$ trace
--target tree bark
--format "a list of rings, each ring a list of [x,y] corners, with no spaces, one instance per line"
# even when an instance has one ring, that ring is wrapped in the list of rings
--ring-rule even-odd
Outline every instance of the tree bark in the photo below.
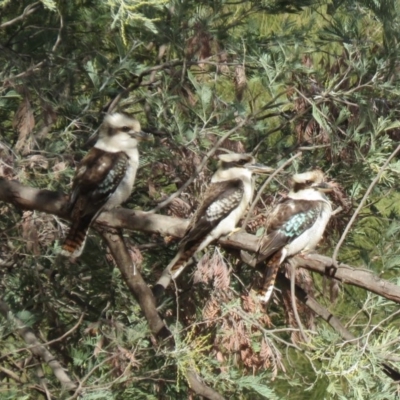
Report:
[[[172,342],[173,340],[170,332],[163,322],[156,309],[156,303],[154,298],[152,292],[133,263],[125,244],[122,234],[114,229],[110,230],[109,228],[100,230],[101,235],[108,245],[116,263],[121,272],[122,276],[130,291],[138,301],[148,323],[152,334],[157,338],[167,339],[169,336]],[[201,379],[195,371],[189,368],[186,375],[191,388],[196,394],[204,397],[210,400],[224,400],[224,397],[201,381]],[[163,344],[168,346],[168,341]]]
[[[296,265],[332,278],[344,283],[359,287],[372,292],[400,304],[400,287],[386,280],[380,278],[370,271],[340,263],[337,268],[333,267],[332,259],[318,254],[303,255],[292,258]],[[122,208],[119,208],[102,213],[97,219],[95,224],[114,228],[121,228],[159,234],[165,236],[173,236],[179,238],[183,236],[188,224],[188,220],[140,211],[134,211]],[[64,193],[42,190],[22,185],[16,181],[10,181],[0,177],[0,200],[14,204],[17,208],[41,211],[69,219],[67,204],[68,197]],[[227,237],[221,238],[218,243],[223,247],[255,252],[259,250],[260,238],[241,231]],[[243,261],[249,261],[241,253]]]
[[[344,340],[353,345],[358,345],[364,348],[364,344],[361,339],[353,335],[341,322],[338,318],[320,304],[311,296],[298,286],[296,286],[296,298],[309,308],[317,315],[318,315],[334,329]],[[399,382],[400,380],[400,373],[385,362],[381,362],[381,367],[383,372],[394,381]],[[289,279],[280,273],[279,278],[280,282],[288,289],[290,286]],[[393,357],[389,355],[380,355],[381,359],[386,359],[390,361],[399,362],[399,358],[395,356]]]

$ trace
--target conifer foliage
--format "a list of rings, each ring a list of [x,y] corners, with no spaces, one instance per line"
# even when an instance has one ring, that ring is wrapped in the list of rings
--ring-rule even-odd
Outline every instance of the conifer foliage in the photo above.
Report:
[[[203,1],[147,0],[0,0],[0,311],[0,399],[294,399],[395,399],[400,379],[399,321],[400,161],[399,4],[394,0]],[[90,233],[83,255],[75,261],[60,258],[59,252],[69,224],[66,202],[75,168],[85,154],[105,114],[117,110],[133,115],[155,140],[142,146],[140,165],[134,191],[123,208],[102,214]],[[245,229],[219,241],[194,260],[191,271],[172,284],[156,310],[149,290],[172,257],[216,166],[216,155],[226,151],[251,152],[260,162],[280,170],[265,184],[260,177],[255,186],[262,189],[241,225]],[[299,256],[282,265],[272,301],[266,308],[252,293],[261,276],[255,267],[244,263],[246,253],[256,252],[269,212],[287,193],[290,175],[317,167],[324,171],[335,188],[331,198],[335,211],[316,255]]]

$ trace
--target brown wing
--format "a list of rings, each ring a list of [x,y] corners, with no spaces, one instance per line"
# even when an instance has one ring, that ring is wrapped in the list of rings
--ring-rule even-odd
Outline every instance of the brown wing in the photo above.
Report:
[[[117,187],[125,175],[128,165],[128,157],[124,152],[110,153],[96,148],[92,148],[79,165],[74,178],[72,192],[70,199],[70,206],[73,214],[77,214],[81,217],[88,215],[92,218],[100,211]]]
[[[243,182],[239,179],[224,181],[215,183],[211,183],[204,195],[201,203],[191,221],[184,238],[181,243],[181,249],[190,248],[192,244],[209,234],[213,229],[239,205],[243,198],[244,188]]]

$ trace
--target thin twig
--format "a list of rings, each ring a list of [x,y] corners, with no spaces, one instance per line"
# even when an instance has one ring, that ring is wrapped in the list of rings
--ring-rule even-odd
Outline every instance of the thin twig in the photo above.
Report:
[[[321,148],[326,148],[332,146],[329,144],[324,144],[326,145],[322,145],[306,146],[301,146],[297,148],[300,151],[310,151]]]
[[[83,312],[75,325],[61,336],[50,341],[42,343],[42,346],[47,346],[62,340],[67,337],[79,327],[82,322],[85,315]],[[36,344],[34,345],[25,347],[5,354],[0,357],[0,360],[17,353],[26,351],[31,349],[36,346]]]
[[[43,66],[47,61],[48,60],[43,60],[33,66],[28,68],[27,70],[21,73],[14,76],[12,76],[8,78],[8,81],[11,82],[16,79],[18,79],[30,74],[31,73],[35,70],[36,70]]]
[[[0,312],[4,318],[15,323],[17,332],[20,336],[29,346],[29,350],[37,357],[39,357],[48,364],[54,374],[61,384],[64,390],[72,390],[76,388],[76,384],[69,376],[59,361],[40,341],[36,336],[31,328],[26,327],[23,321],[12,315],[8,306],[4,301],[0,300]]]
[[[59,30],[56,41],[52,49],[52,53],[54,53],[59,45],[61,41],[61,36],[62,30],[64,27],[64,20],[62,15],[60,11],[58,11],[59,13],[60,21],[60,25]]]
[[[291,298],[291,303],[294,315],[301,335],[305,343],[309,343],[310,339],[309,338],[306,334],[304,330],[303,326],[298,313],[295,294],[295,276],[296,266],[289,258],[288,262],[291,268],[290,284]]]
[[[272,173],[269,177],[263,184],[258,191],[256,196],[253,202],[252,203],[250,208],[242,225],[242,228],[245,228],[247,226],[250,216],[251,216],[254,209],[262,194],[267,186],[272,180],[278,174],[287,166],[291,164],[294,160],[302,155],[302,152],[298,152],[284,163]]]
[[[312,106],[316,106],[317,104],[317,102],[313,102],[298,89],[295,87],[292,88],[307,102]],[[319,108],[315,107],[316,110],[324,117],[327,122],[331,123],[331,122],[327,115],[320,110]],[[346,132],[345,132],[338,126],[336,126],[336,130],[337,129],[345,136],[346,136]],[[323,100],[324,98],[320,99],[318,100]]]
[[[347,225],[341,237],[336,246],[332,256],[333,265],[336,269],[338,266],[337,261],[337,257],[339,250],[345,239],[351,227],[360,211],[364,205],[369,195],[376,184],[378,182],[384,171],[390,162],[400,150],[400,144],[392,153],[383,165],[379,171],[375,178],[371,183],[363,197],[360,203]]]
[[[40,4],[40,2],[36,2],[32,4],[31,4],[26,7],[21,15],[15,18],[0,25],[0,29],[3,29],[23,19],[37,10],[38,10],[39,7],[35,7]]]
[[[8,377],[12,379],[16,382],[22,384],[24,383],[22,379],[15,373],[12,371],[0,365],[0,371],[8,376]]]

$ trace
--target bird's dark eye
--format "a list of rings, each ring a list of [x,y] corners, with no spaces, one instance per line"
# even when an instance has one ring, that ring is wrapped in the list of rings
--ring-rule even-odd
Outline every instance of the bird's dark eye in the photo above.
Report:
[[[241,166],[245,165],[248,161],[249,160],[243,159],[240,160],[236,163]]]
[[[120,129],[124,132],[129,132],[130,131],[130,127],[126,126],[124,126]]]
[[[306,180],[305,184],[308,185],[312,185],[313,183],[314,182],[310,180]]]

